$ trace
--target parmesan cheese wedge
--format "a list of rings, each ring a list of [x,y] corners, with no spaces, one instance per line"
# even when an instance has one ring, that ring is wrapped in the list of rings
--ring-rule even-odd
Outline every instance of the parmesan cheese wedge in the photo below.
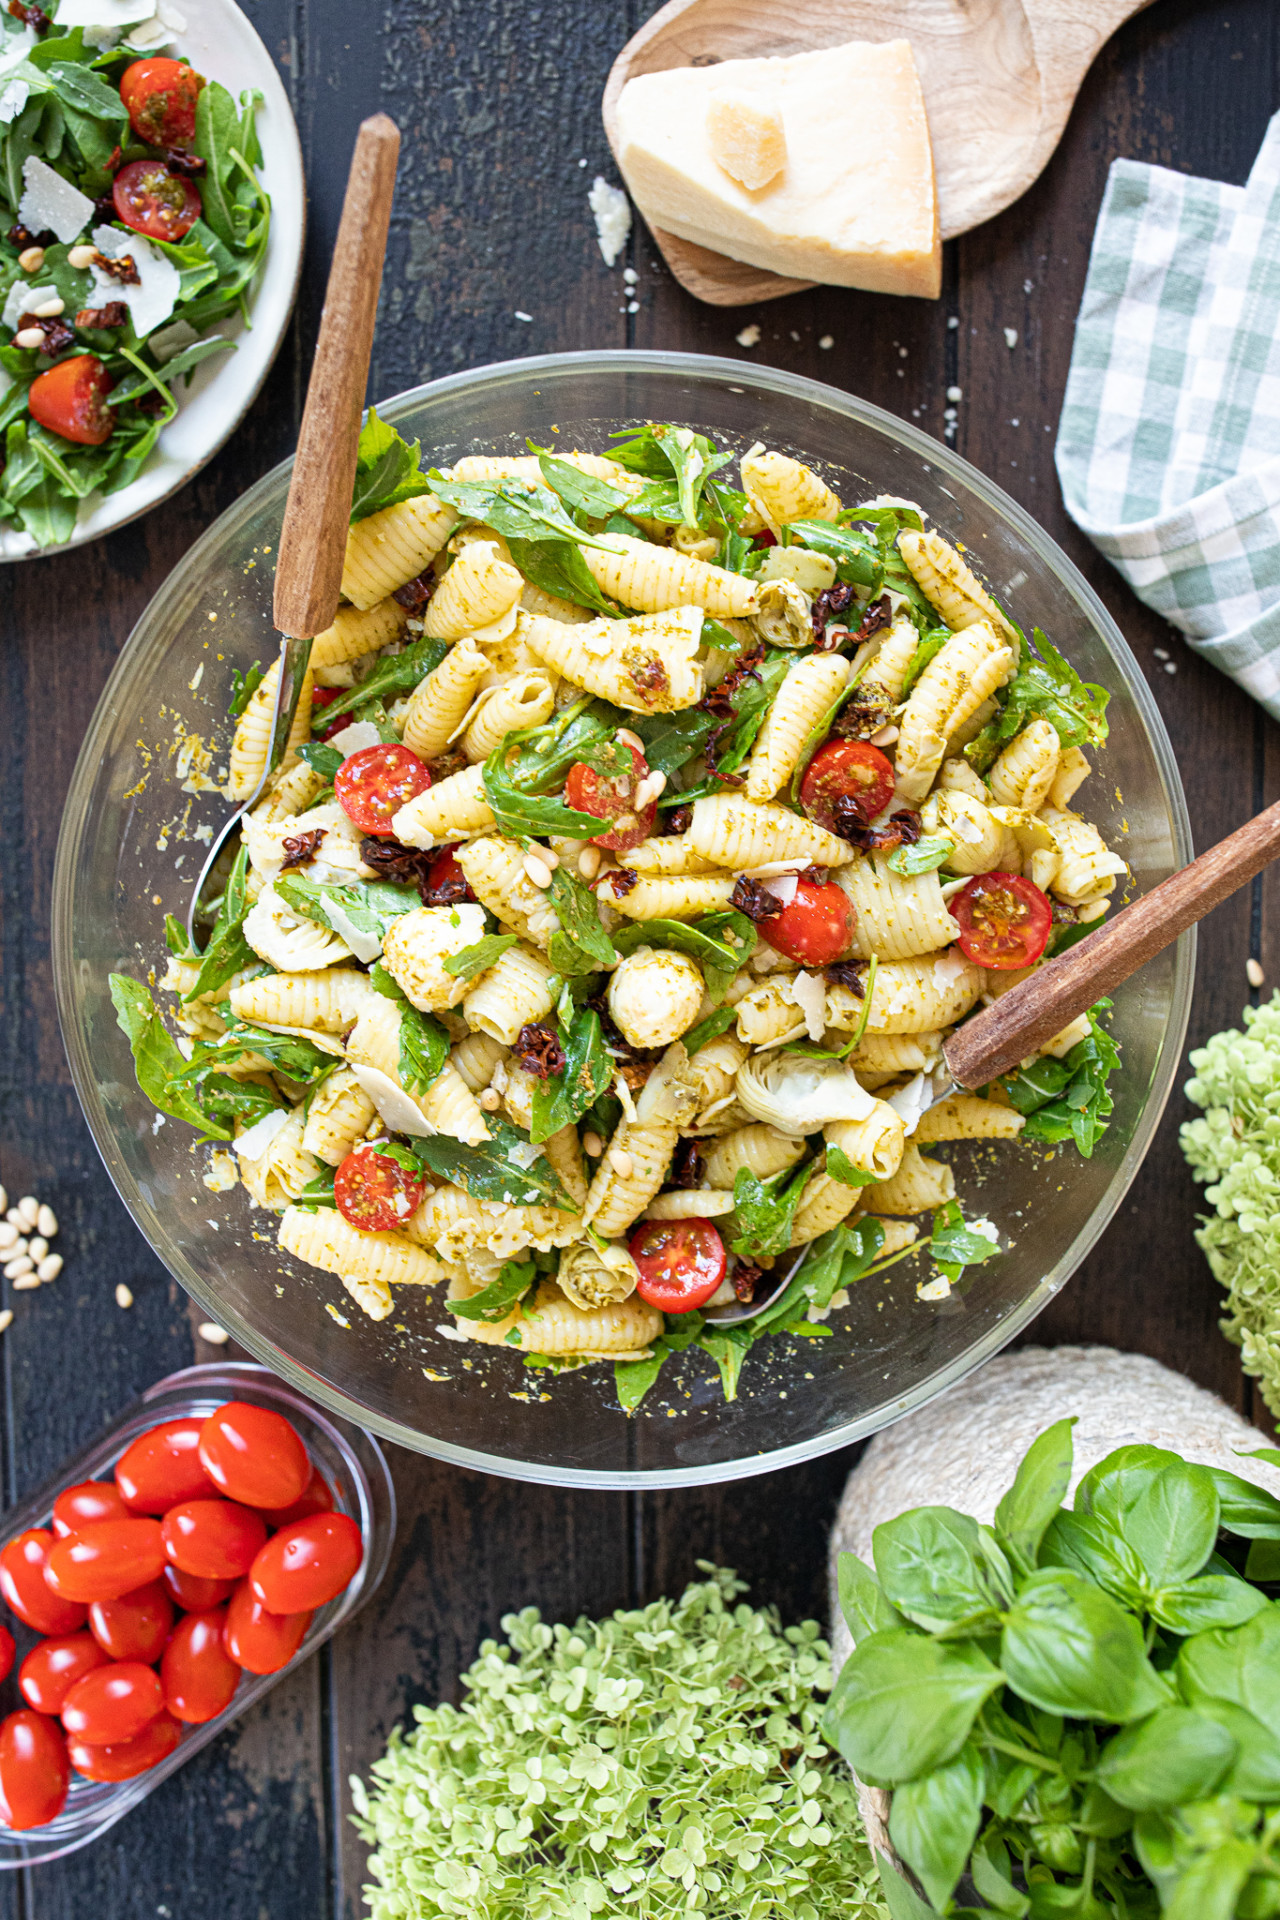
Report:
[[[853,43],[789,57],[724,62],[708,68],[681,68],[638,76],[625,85],[617,106],[618,161],[632,197],[652,225],[713,250],[786,276],[935,299],[941,291],[941,251],[932,156],[920,82],[908,41],[879,43]],[[742,182],[760,176],[776,160],[779,166],[756,189]]]

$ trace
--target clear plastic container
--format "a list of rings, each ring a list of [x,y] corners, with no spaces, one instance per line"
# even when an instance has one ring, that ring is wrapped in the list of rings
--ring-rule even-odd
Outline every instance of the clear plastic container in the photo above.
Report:
[[[824,1339],[762,1342],[747,1359],[737,1400],[726,1406],[710,1359],[694,1350],[672,1359],[634,1417],[621,1413],[608,1365],[548,1378],[507,1348],[455,1345],[436,1289],[401,1287],[388,1320],[369,1321],[334,1278],[286,1257],[243,1189],[206,1195],[188,1128],[158,1119],[139,1089],[109,996],[108,973],[164,970],[163,914],[184,915],[205,848],[198,834],[224,822],[229,804],[214,783],[226,762],[232,670],[275,658],[271,580],[290,468],[286,463],[260,481],[197,542],[156,595],[124,649],[87,733],[66,806],[53,888],[53,956],[60,1015],[73,1075],[94,1139],[132,1216],[162,1261],[205,1310],[257,1356],[327,1405],[400,1444],[483,1470],[569,1485],[621,1487],[706,1483],[778,1468],[865,1436],[948,1389],[1020,1332],[1077,1268],[1119,1206],[1158,1124],[1182,1051],[1193,971],[1194,935],[1161,954],[1115,993],[1111,1027],[1124,1052],[1112,1124],[1091,1158],[1014,1146],[975,1159],[956,1150],[960,1187],[998,1227],[1005,1252],[975,1271],[961,1293],[936,1307],[915,1297],[921,1266],[910,1260],[857,1290]],[[864,401],[783,371],[694,355],[623,351],[553,355],[456,374],[378,407],[438,465],[472,451],[526,452],[525,441],[605,451],[611,429],[646,420],[686,422],[740,452],[757,440],[818,462],[851,503],[884,493],[917,499],[940,530],[963,547],[1018,619],[1041,626],[1085,678],[1110,688],[1111,739],[1078,803],[1127,861],[1141,893],[1191,858],[1189,822],[1172,748],[1147,682],[1114,621],[1071,561],[1013,500],[945,445]]]
[[[365,1550],[361,1566],[346,1589],[317,1613],[295,1657],[276,1674],[246,1674],[229,1706],[211,1722],[186,1727],[175,1750],[150,1771],[122,1783],[94,1783],[75,1773],[63,1812],[47,1826],[19,1833],[0,1826],[0,1870],[21,1868],[57,1859],[97,1839],[288,1673],[305,1661],[369,1600],[385,1572],[396,1527],[395,1492],[382,1450],[370,1433],[319,1409],[266,1369],[255,1364],[226,1362],[193,1367],[162,1379],[128,1407],[22,1506],[5,1514],[0,1547],[28,1528],[49,1526],[54,1498],[66,1487],[90,1478],[110,1478],[116,1461],[139,1434],[164,1420],[207,1415],[228,1399],[240,1399],[278,1411],[292,1422],[334,1492],[336,1506],[359,1523]],[[38,1637],[4,1609],[4,1618],[18,1640],[19,1660]],[[11,1679],[14,1698],[8,1710],[24,1704]]]

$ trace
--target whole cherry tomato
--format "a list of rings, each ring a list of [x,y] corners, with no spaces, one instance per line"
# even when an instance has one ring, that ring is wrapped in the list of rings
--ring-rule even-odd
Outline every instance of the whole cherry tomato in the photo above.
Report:
[[[392,837],[392,821],[399,808],[432,785],[431,775],[424,762],[405,745],[381,744],[365,748],[347,757],[334,776],[334,795],[347,815],[365,834]]]
[[[270,1612],[288,1614],[319,1608],[349,1585],[363,1558],[363,1545],[359,1525],[348,1515],[334,1512],[317,1514],[280,1530],[264,1545],[254,1561],[248,1577],[254,1594]]]
[[[726,1253],[719,1232],[709,1220],[690,1218],[665,1222],[645,1222],[630,1235],[629,1250],[639,1272],[637,1291],[645,1301],[667,1313],[678,1314],[701,1308],[716,1292],[726,1272]]]
[[[613,822],[607,830],[591,837],[594,845],[616,851],[626,851],[650,837],[654,831],[658,809],[656,796],[638,811],[634,804],[637,788],[649,771],[644,755],[634,747],[628,747],[633,761],[631,772],[620,776],[604,775],[585,763],[576,762],[569,769],[565,791],[566,802],[571,808]]]
[[[77,1633],[72,1635],[42,1640],[26,1655],[19,1668],[18,1686],[29,1707],[43,1714],[57,1717],[61,1713],[69,1689],[88,1673],[108,1664],[108,1656],[90,1633]]]
[[[115,177],[111,189],[117,218],[127,227],[151,239],[172,243],[180,241],[202,215],[202,201],[199,189],[189,176],[176,172],[159,159],[142,159],[122,167]]]
[[[92,1523],[55,1541],[45,1562],[44,1577],[49,1587],[62,1599],[86,1603],[116,1598],[158,1578],[165,1563],[160,1524],[152,1518],[132,1517]]]
[[[0,1824],[19,1831],[46,1825],[58,1816],[65,1802],[69,1783],[68,1753],[62,1730],[45,1715],[23,1709],[8,1715],[0,1724]]]
[[[46,1529],[28,1529],[6,1544],[0,1554],[0,1592],[13,1612],[28,1625],[40,1633],[58,1635],[72,1633],[83,1626],[87,1617],[87,1607],[59,1597],[46,1582],[44,1574],[48,1554],[54,1543],[54,1535]]]
[[[200,1461],[199,1448],[205,1422],[201,1417],[167,1421],[140,1435],[122,1455],[115,1468],[116,1485],[129,1510],[161,1516],[174,1504],[194,1499],[216,1497],[217,1491]]]
[[[109,438],[116,424],[116,416],[106,399],[115,382],[102,360],[92,353],[83,353],[61,360],[33,380],[27,394],[27,403],[33,418],[47,430],[77,444],[101,445]]]
[[[0,1626],[0,1681],[4,1680],[12,1669],[16,1655],[16,1645],[13,1635],[7,1628]]]
[[[76,1738],[67,1742],[67,1751],[71,1765],[86,1778],[100,1782],[117,1782],[133,1778],[155,1766],[175,1749],[181,1736],[181,1725],[168,1714],[162,1712],[131,1740],[95,1745]]]
[[[95,1746],[133,1739],[165,1708],[164,1692],[159,1678],[151,1667],[138,1662],[112,1662],[81,1677],[67,1692],[60,1715],[65,1730],[79,1741]]]
[[[266,1540],[266,1526],[260,1515],[247,1507],[226,1500],[212,1499],[189,1501],[172,1507],[161,1522],[164,1552],[168,1559],[183,1571],[211,1579],[238,1578],[248,1572]]]
[[[181,1721],[198,1724],[215,1718],[230,1702],[241,1679],[241,1668],[229,1654],[223,1641],[228,1609],[217,1608],[184,1616],[164,1653],[161,1672],[167,1711]]]
[[[149,1665],[160,1658],[173,1625],[174,1606],[162,1579],[156,1579],[115,1599],[96,1601],[90,1607],[89,1624],[92,1635],[115,1661],[140,1661]]]
[[[348,1223],[362,1231],[390,1231],[402,1227],[419,1206],[429,1186],[425,1174],[415,1173],[377,1145],[360,1145],[345,1156],[334,1177],[334,1192],[337,1210]]]
[[[177,1605],[187,1612],[204,1611],[228,1601],[237,1583],[232,1579],[211,1579],[185,1572],[169,1562],[164,1568],[163,1579],[166,1588]],[[263,1515],[271,1526],[278,1524],[268,1515]]]
[[[147,145],[162,148],[189,148],[194,138],[197,98],[206,83],[204,77],[182,62],[166,57],[153,57],[131,63],[118,81],[122,100],[137,138]]]
[[[54,1534],[60,1537],[79,1530],[85,1525],[105,1520],[129,1517],[129,1513],[116,1486],[110,1482],[88,1481],[64,1489],[55,1500],[52,1512],[52,1527]]]
[[[850,823],[838,819],[834,804],[839,800],[850,800],[855,817],[865,824],[882,811],[892,797],[895,783],[894,767],[883,752],[867,741],[828,740],[815,753],[801,781],[800,800],[806,814],[825,829],[838,833]]]
[[[758,923],[758,932],[771,947],[806,967],[821,968],[850,955],[856,932],[856,915],[853,903],[835,881],[820,883],[801,876],[792,900],[778,913],[770,915]]]
[[[231,1401],[216,1410],[205,1422],[200,1445],[200,1458],[210,1478],[225,1497],[256,1508],[277,1507],[299,1500],[311,1476],[311,1462],[304,1443],[288,1420],[278,1412],[246,1402]]]
[[[298,1649],[313,1617],[313,1611],[301,1611],[285,1615],[271,1612],[255,1595],[249,1581],[245,1579],[235,1590],[227,1610],[225,1641],[227,1651],[240,1667],[257,1674],[273,1673],[287,1665]]]
[[[335,1502],[332,1490],[322,1474],[313,1466],[310,1480],[300,1499],[288,1507],[276,1509],[262,1509],[263,1517],[270,1529],[275,1530],[316,1513],[334,1510]]]
[[[449,904],[461,901],[476,902],[476,897],[456,857],[457,842],[439,848],[429,864],[427,870],[427,893],[432,896],[432,904]]]
[[[950,903],[950,912],[961,928],[958,944],[967,958],[983,968],[1010,970],[1032,965],[1044,952],[1052,927],[1052,908],[1049,899],[1033,882],[1019,875],[994,871],[974,875]]]

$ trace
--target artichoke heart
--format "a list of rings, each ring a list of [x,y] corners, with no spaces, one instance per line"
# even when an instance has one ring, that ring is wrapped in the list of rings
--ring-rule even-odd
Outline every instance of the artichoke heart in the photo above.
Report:
[[[589,1240],[573,1244],[562,1253],[557,1277],[562,1291],[574,1305],[586,1311],[624,1300],[635,1291],[639,1272],[625,1245],[618,1243],[599,1248]]]
[[[819,1131],[829,1123],[842,1120],[863,1121],[881,1104],[861,1086],[853,1069],[843,1062],[774,1054],[762,1062],[757,1058],[746,1061],[736,1074],[737,1098],[753,1117],[792,1137],[803,1136]]]
[[[810,598],[793,579],[770,579],[760,587],[758,611],[752,616],[752,624],[761,638],[773,645],[790,648],[811,645],[814,639]]]

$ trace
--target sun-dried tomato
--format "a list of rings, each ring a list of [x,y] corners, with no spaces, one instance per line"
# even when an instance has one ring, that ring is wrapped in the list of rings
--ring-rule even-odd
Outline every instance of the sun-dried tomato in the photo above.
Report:
[[[721,718],[733,716],[734,711],[734,697],[748,678],[760,682],[759,663],[764,659],[765,647],[761,639],[749,653],[742,654],[717,685],[708,692],[699,704],[701,710]]]
[[[838,796],[832,807],[837,833],[863,852],[878,852],[918,842],[923,835],[923,823],[919,814],[909,809],[904,809],[894,814],[881,827],[866,823],[858,811],[857,796]]]
[[[429,568],[413,579],[393,591],[392,598],[412,615],[421,613],[428,603],[435,589],[436,583],[433,571]]]
[[[702,1183],[704,1159],[699,1143],[695,1140],[681,1137],[677,1144],[668,1176],[668,1183],[676,1188],[691,1189],[699,1187]]]
[[[32,328],[41,330],[44,335],[44,347],[40,350],[52,357],[74,343],[74,332],[60,316],[41,317],[31,313],[25,313],[20,316],[17,332]]]
[[[855,641],[860,643],[892,623],[892,602],[889,594],[885,593],[866,607],[863,620],[854,637]]]
[[[430,867],[438,856],[438,850],[409,848],[391,839],[364,837],[361,843],[361,858],[364,864],[375,869],[382,880],[417,889],[425,905],[446,905],[467,897],[466,891],[459,893],[443,888],[432,889],[429,882]]]
[[[867,697],[857,692],[837,716],[832,726],[832,735],[847,739],[872,739],[889,722],[890,702],[883,698]]]
[[[207,170],[207,164],[204,158],[184,148],[170,147],[164,150],[165,163],[173,172],[197,177],[203,175]],[[117,148],[116,153],[116,163],[118,164],[120,152]]]
[[[431,776],[433,785],[437,785],[454,774],[464,770],[470,763],[460,743],[447,748],[437,757],[426,763]]]
[[[783,902],[761,883],[744,876],[739,876],[732,893],[730,904],[756,923],[778,914],[783,911]]]
[[[514,1052],[518,1065],[535,1078],[542,1080],[563,1072],[566,1064],[566,1055],[556,1032],[550,1025],[530,1022],[520,1029],[515,1043]]]
[[[133,255],[127,253],[117,257],[108,257],[99,250],[95,250],[92,263],[94,267],[122,285],[141,285],[141,277]],[[110,202],[114,209],[114,201]]]
[[[660,815],[659,833],[664,836],[681,835],[688,830],[692,822],[692,814],[693,810],[691,805],[679,805]]]
[[[38,37],[43,37],[49,31],[53,23],[51,16],[38,4],[30,4],[28,0],[8,0],[8,12],[11,17],[32,27]]]
[[[281,871],[305,864],[313,858],[326,835],[326,829],[317,828],[292,836],[285,837],[282,843],[284,854]]]
[[[610,890],[616,898],[621,898],[631,892],[638,883],[639,877],[638,871],[622,866],[606,871],[600,884],[607,882]]]
[[[846,960],[832,963],[823,970],[828,983],[846,986],[857,998],[865,998],[865,984],[864,977],[868,963],[860,960]]]
[[[753,1303],[765,1270],[758,1264],[744,1260],[738,1260],[731,1275],[731,1283],[737,1299],[744,1304]]]
[[[109,222],[118,218],[113,195],[109,193],[99,197],[95,201],[95,215],[99,223]]]
[[[856,596],[852,585],[844,582],[838,582],[817,595],[812,603],[811,618],[814,636],[820,648],[824,645],[826,624],[846,611]]]
[[[21,252],[33,246],[50,247],[56,243],[57,237],[51,230],[44,230],[35,234],[21,223],[15,223],[7,232],[6,237],[10,244]]]
[[[126,323],[128,309],[125,303],[114,301],[97,308],[83,308],[75,314],[75,327],[85,329],[118,329]]]
[[[136,398],[135,404],[139,412],[151,416],[157,416],[164,413],[169,404],[164,394],[151,387]]]
[[[628,676],[646,704],[650,704],[670,692],[670,680],[665,666],[661,659],[655,656],[637,662],[627,668]]]

